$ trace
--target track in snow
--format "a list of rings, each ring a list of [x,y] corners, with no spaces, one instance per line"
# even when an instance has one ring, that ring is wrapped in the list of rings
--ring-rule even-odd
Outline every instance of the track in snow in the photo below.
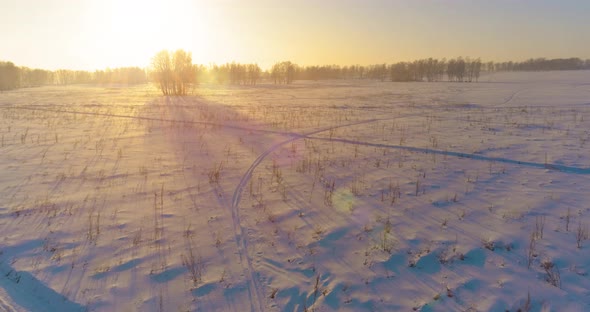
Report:
[[[255,292],[250,291],[251,303],[251,311],[264,311],[263,303],[260,298],[262,298],[260,285],[258,279],[255,275],[251,260],[248,254],[248,244],[247,239],[244,235],[244,229],[241,224],[238,206],[240,201],[243,190],[247,184],[251,177],[253,172],[267,156],[279,148],[294,141],[306,138],[310,136],[335,129],[353,126],[363,124],[392,119],[393,118],[386,118],[382,119],[372,119],[341,125],[328,127],[312,131],[304,134],[294,135],[290,138],[284,141],[274,144],[257,157],[257,158],[249,167],[243,175],[233,194],[231,205],[233,223],[237,241],[239,248],[240,259],[245,258],[248,267],[250,288]]]
[[[309,136],[304,138],[310,139],[335,142],[358,145],[368,146],[382,148],[406,150],[412,152],[431,154],[436,154],[483,161],[504,163],[541,169],[555,170],[567,173],[587,175],[590,174],[590,168],[577,167],[558,164],[544,163],[517,160],[508,158],[498,157],[493,157],[485,156],[480,154],[466,153],[455,151],[449,151],[426,148],[376,143],[366,142],[353,140],[334,138],[325,138]]]
[[[313,135],[334,129],[347,127],[379,121],[402,118],[404,117],[396,117],[394,118],[371,119],[343,125],[329,127],[294,136],[284,141],[274,144],[258,156],[242,176],[240,181],[233,194],[231,205],[232,211],[232,216],[241,260],[245,256],[250,276],[250,287],[255,290],[251,295],[252,302],[250,307],[253,311],[257,309],[261,311],[265,310],[261,301],[261,291],[258,279],[255,275],[251,260],[247,253],[248,245],[247,239],[244,235],[244,229],[241,225],[238,206],[240,201],[243,190],[251,178],[254,171],[262,162],[267,156],[279,148],[294,141],[302,139],[308,139],[319,140],[384,148],[407,150],[412,152],[436,154],[483,161],[512,164],[541,169],[555,170],[567,173],[578,174],[590,174],[590,168],[584,168],[555,164],[550,164],[531,162],[499,157],[490,157],[478,154],[458,152],[459,151],[447,151],[416,147],[374,143],[343,139],[314,137]],[[253,305],[257,302],[257,306]]]

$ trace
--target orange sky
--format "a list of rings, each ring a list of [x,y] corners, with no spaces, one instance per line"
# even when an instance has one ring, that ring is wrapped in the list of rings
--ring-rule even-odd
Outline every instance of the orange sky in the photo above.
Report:
[[[480,57],[485,60],[520,60],[532,57],[575,57],[590,58],[590,43],[587,32],[588,23],[584,14],[590,11],[590,1],[578,0],[555,1],[541,0],[508,1],[456,0],[389,1],[383,0],[301,0],[297,1],[263,0],[170,0],[166,1],[114,0],[95,1],[87,0],[0,0],[0,17],[2,21],[0,59],[12,61],[18,65],[50,69],[66,68],[91,70],[100,68],[126,66],[147,66],[152,56],[159,50],[183,48],[192,52],[194,63],[254,62],[265,68],[277,61],[288,60],[304,65],[319,64],[368,64],[400,61],[428,57],[454,57],[461,56]]]

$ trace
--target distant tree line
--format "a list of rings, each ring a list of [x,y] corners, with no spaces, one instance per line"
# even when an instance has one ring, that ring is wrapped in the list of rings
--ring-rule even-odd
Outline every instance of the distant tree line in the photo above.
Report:
[[[8,90],[25,87],[32,87],[50,84],[54,84],[55,73],[50,71],[38,69],[31,69],[27,67],[19,67],[10,62],[4,62],[0,61],[0,91]]]
[[[138,67],[129,67],[99,70],[93,72],[87,71],[61,69],[53,71],[16,66],[11,62],[0,62],[0,91],[29,87],[36,87],[46,85],[94,84],[135,84],[146,83],[148,79],[146,71]]]
[[[532,58],[522,62],[511,62],[513,61],[493,63],[495,62],[488,62],[488,70],[493,71],[543,71],[566,70],[590,70],[590,59],[584,60],[577,58],[564,58],[550,59],[540,58],[532,59]]]
[[[289,61],[276,63],[266,75],[270,80],[276,84],[288,84],[295,80],[314,80],[337,79],[373,79],[383,81],[394,81],[398,82],[407,81],[443,81],[446,76],[449,81],[477,81],[484,66],[480,59],[458,58],[447,61],[446,59],[441,60],[430,58],[408,62],[400,62],[392,64],[379,64],[364,66],[359,65],[345,66],[334,65],[314,66],[300,66]]]
[[[137,67],[123,67],[121,68],[116,68],[112,69],[108,68],[105,70],[98,70],[94,72],[92,80],[96,83],[103,84],[142,84],[148,82],[148,77],[145,69]]]
[[[570,58],[547,59],[543,58],[530,59],[520,62],[482,62],[479,58],[473,59],[460,57],[448,60],[431,58],[391,64],[357,65],[345,66],[333,65],[311,66],[300,66],[289,61],[276,62],[269,70],[264,71],[256,64],[227,63],[222,65],[193,65],[191,53],[181,50],[175,52],[161,51],[152,60],[152,66],[147,70],[137,67],[126,67],[93,71],[78,71],[62,69],[53,71],[16,66],[11,62],[0,61],[0,91],[26,87],[32,87],[46,85],[93,84],[139,84],[151,81],[157,84],[165,95],[186,95],[189,88],[201,82],[250,86],[255,85],[263,79],[276,84],[290,84],[296,80],[355,79],[368,79],[399,82],[412,81],[432,81],[477,82],[482,72],[510,71],[590,70],[590,59]]]
[[[269,78],[276,84],[290,83],[294,80],[354,79],[371,79],[383,81],[405,82],[410,81],[425,81],[429,82],[438,81],[469,82],[478,82],[481,72],[506,71],[542,71],[565,70],[590,70],[590,59],[584,61],[578,58],[558,59],[531,59],[521,62],[482,62],[480,58],[475,59],[458,57],[453,59],[436,59],[432,58],[417,60],[410,62],[400,62],[392,64],[377,64],[365,66],[358,65],[348,66],[331,65],[317,66],[299,66],[290,62],[281,62],[274,65],[268,74]],[[285,64],[289,65],[290,79],[285,79]]]
[[[252,86],[257,84],[261,78],[263,73],[260,67],[256,64],[243,64],[232,62],[234,63],[228,63],[221,65],[213,65],[208,68],[204,66],[199,66],[198,75],[200,81],[207,82],[205,81],[216,82],[220,84],[224,84],[228,83],[232,85],[248,85]]]

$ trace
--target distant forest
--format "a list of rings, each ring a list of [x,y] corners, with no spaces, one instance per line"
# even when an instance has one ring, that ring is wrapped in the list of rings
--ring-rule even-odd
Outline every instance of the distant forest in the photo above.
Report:
[[[182,51],[189,62],[189,67],[183,67],[183,76],[191,76],[184,80],[192,83],[211,83],[241,85],[254,85],[263,80],[277,84],[289,84],[297,80],[354,79],[372,79],[382,81],[404,82],[409,81],[424,81],[429,82],[438,81],[477,82],[482,72],[508,71],[534,71],[579,70],[590,69],[590,60],[583,60],[579,58],[555,59],[536,58],[520,62],[483,62],[479,59],[462,58],[446,59],[442,60],[431,58],[392,64],[380,64],[364,66],[359,65],[345,66],[334,65],[312,66],[300,66],[289,61],[276,63],[268,70],[264,71],[256,64],[246,64],[232,63],[206,66],[192,64],[189,53]],[[113,84],[141,84],[149,82],[161,83],[164,72],[159,72],[152,66],[149,70],[136,67],[127,67],[93,71],[77,71],[64,69],[53,71],[16,66],[11,62],[0,62],[0,91],[26,87],[33,87],[45,85],[94,84],[108,85]],[[184,89],[180,91],[171,93],[186,93]],[[172,70],[167,74],[173,74]]]

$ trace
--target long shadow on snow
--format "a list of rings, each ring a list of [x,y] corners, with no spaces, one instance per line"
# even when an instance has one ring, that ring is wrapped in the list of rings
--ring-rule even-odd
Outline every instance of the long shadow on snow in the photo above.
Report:
[[[8,264],[3,261],[0,265],[0,272],[2,275],[0,278],[0,285],[17,305],[29,311],[62,311],[66,312],[73,311],[86,311],[85,307],[75,302],[69,300],[64,296],[58,293],[45,285],[30,273],[25,271],[16,271]]]
[[[181,144],[190,139],[194,139],[195,132],[174,126],[198,125],[205,126],[211,126],[211,130],[215,130],[219,135],[226,135],[230,137],[235,132],[256,133],[264,138],[253,150],[265,150],[269,140],[272,142],[272,135],[282,135],[293,136],[293,133],[265,129],[265,125],[252,122],[241,117],[241,113],[237,112],[231,107],[195,96],[188,97],[163,97],[148,103],[146,107],[151,114],[157,113],[156,117],[146,117],[150,120],[166,123],[170,121],[172,126],[167,133],[169,142],[180,156],[179,162],[183,162],[183,157],[191,157],[190,152],[185,151]],[[226,202],[225,196],[218,195],[217,199],[219,206],[229,208],[233,223],[234,239],[238,248],[237,255],[244,271],[244,276],[247,284],[246,291],[250,300],[249,305],[251,311],[264,311],[263,295],[259,279],[252,265],[252,261],[248,255],[248,244],[246,232],[242,225],[237,207]],[[224,291],[228,293],[229,298],[237,298],[236,293],[244,290],[240,288],[231,288]],[[197,180],[203,178],[197,175],[188,177],[191,180],[185,181],[187,189],[192,187],[193,179]],[[225,192],[220,185],[214,185],[220,195]],[[238,304],[248,304],[243,302],[234,302]],[[265,135],[271,135],[270,137],[264,137]]]

